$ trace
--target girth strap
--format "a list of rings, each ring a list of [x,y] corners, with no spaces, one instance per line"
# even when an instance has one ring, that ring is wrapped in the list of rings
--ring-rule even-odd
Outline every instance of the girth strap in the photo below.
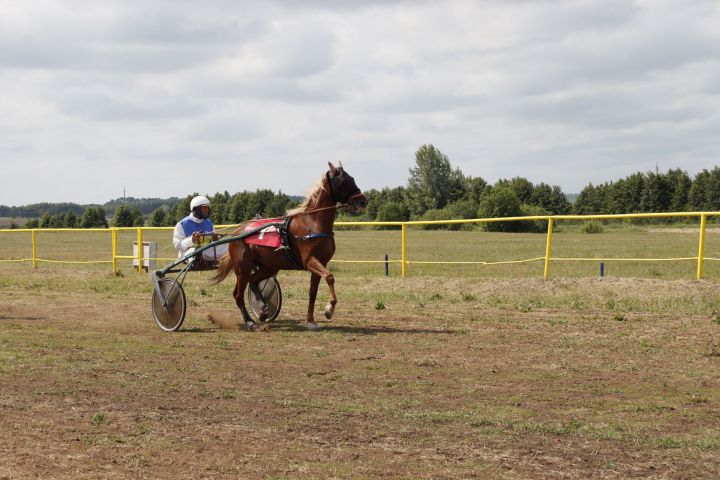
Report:
[[[303,269],[302,263],[293,250],[290,245],[290,237],[294,237],[289,230],[290,223],[294,217],[290,216],[285,218],[283,223],[278,230],[280,235],[282,246],[275,250],[282,250],[285,254],[287,259],[299,269]],[[299,240],[309,240],[317,238],[334,238],[334,232],[324,233],[326,232],[312,232],[302,237],[295,237]]]

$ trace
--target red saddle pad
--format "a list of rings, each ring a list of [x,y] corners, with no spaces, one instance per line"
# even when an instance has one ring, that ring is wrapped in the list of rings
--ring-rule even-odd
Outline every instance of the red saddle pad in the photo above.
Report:
[[[281,238],[278,228],[274,225],[270,225],[267,227],[254,234],[244,238],[244,242],[247,244],[251,244],[277,248],[281,246]],[[274,218],[270,219],[261,219],[250,222],[245,228],[246,232],[270,223],[277,223],[282,222],[282,218]]]

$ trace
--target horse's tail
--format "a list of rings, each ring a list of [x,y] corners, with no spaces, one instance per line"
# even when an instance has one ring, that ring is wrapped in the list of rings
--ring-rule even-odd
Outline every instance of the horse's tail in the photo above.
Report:
[[[227,253],[220,258],[218,267],[217,272],[211,279],[212,285],[217,284],[223,281],[229,274],[233,269],[232,259],[229,253]]]

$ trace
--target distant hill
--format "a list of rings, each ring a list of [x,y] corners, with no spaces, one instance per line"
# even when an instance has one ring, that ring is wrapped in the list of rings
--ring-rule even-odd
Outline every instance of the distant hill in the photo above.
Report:
[[[109,201],[102,205],[92,204],[81,204],[64,202],[60,203],[40,203],[21,206],[10,206],[0,205],[0,217],[27,218],[38,218],[47,212],[50,215],[65,213],[69,211],[73,212],[76,216],[81,216],[88,207],[95,207],[99,206],[104,207],[108,214],[112,214],[117,206],[124,204],[130,206],[138,206],[143,215],[148,215],[157,208],[163,205],[173,206],[180,200],[176,197],[171,197],[166,199],[154,198],[138,198],[128,197],[124,199],[120,198]]]
[[[576,193],[574,194],[565,194],[565,196],[570,203],[574,203],[577,198],[580,195]]]
[[[172,208],[180,199],[176,197],[171,197],[166,199],[158,198],[142,198],[126,197],[124,198],[118,198],[105,203],[103,206],[109,214],[112,214],[118,206],[123,205],[131,206],[132,207],[137,206],[143,215],[149,215],[158,208],[164,205]]]
[[[46,212],[50,215],[54,215],[64,213],[71,211],[77,216],[81,216],[88,207],[95,207],[99,206],[103,207],[108,215],[112,215],[116,208],[121,205],[125,205],[133,207],[137,206],[143,215],[147,216],[163,205],[169,208],[173,207],[181,200],[177,197],[161,198],[147,198],[122,197],[108,201],[102,205],[94,204],[81,204],[64,202],[60,203],[40,203],[21,206],[10,206],[0,205],[0,217],[4,217],[7,221],[3,222],[9,224],[12,219],[21,219],[23,225],[28,219],[39,218]],[[299,202],[303,200],[304,196],[289,196],[289,198],[295,202]]]

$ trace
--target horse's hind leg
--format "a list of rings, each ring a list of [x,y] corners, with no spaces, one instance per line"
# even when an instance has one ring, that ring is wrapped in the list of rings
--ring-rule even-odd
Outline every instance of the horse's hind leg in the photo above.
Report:
[[[257,325],[249,315],[246,308],[244,301],[244,296],[245,290],[248,284],[247,280],[243,279],[239,274],[238,276],[236,285],[233,294],[237,305],[241,312],[247,329],[253,331],[257,330]]]
[[[252,262],[239,260],[234,263],[234,268],[236,275],[236,285],[233,294],[237,305],[241,312],[247,329],[253,331],[258,329],[257,325],[248,313],[244,301],[244,296],[251,274],[250,266]],[[248,261],[249,253],[246,249],[240,257]]]

